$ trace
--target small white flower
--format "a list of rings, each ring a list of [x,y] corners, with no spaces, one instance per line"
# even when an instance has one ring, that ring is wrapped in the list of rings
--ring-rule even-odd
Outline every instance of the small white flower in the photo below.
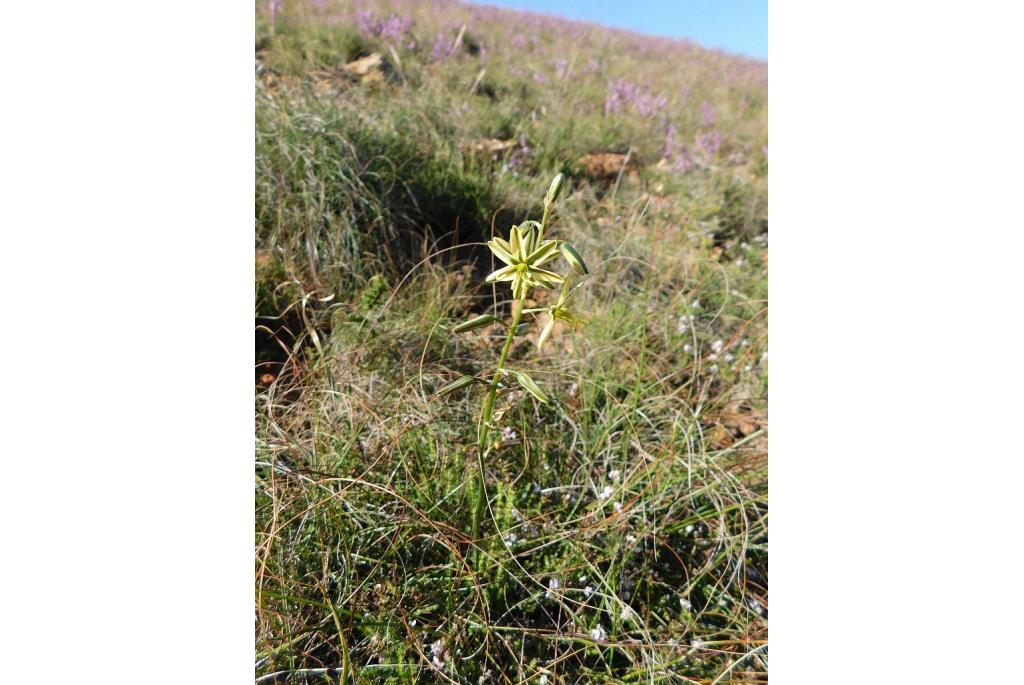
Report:
[[[729,362],[733,361],[734,357],[732,353],[726,353],[724,357],[724,361]]]
[[[720,339],[712,342],[712,350],[716,353],[720,353],[724,346],[724,342]]]
[[[587,579],[587,576],[585,575],[581,575],[578,580],[580,581],[578,582],[582,584],[586,583]]]
[[[694,532],[695,528],[694,524],[690,524],[685,527],[685,531],[687,534],[691,534]]]
[[[514,532],[510,532],[504,536],[504,540],[507,545],[511,545],[517,542],[518,538]]]
[[[538,685],[548,685],[549,680],[547,675],[546,674],[542,674],[539,679],[538,683],[540,684]]]
[[[606,639],[607,635],[603,627],[600,624],[590,631],[590,637],[594,640],[600,642],[604,641]]]
[[[623,508],[623,504],[621,502],[617,501],[613,504],[614,511],[617,513],[621,512]]]
[[[610,486],[605,486],[599,494],[598,497],[602,500],[606,500],[610,498],[614,492],[614,489]]]
[[[707,359],[713,361],[718,359],[718,355],[717,352],[713,352],[708,355]]]
[[[698,638],[693,638],[691,641],[691,647],[694,649],[700,649],[704,646],[704,642]]]
[[[442,640],[439,639],[430,645],[430,650],[432,657],[432,665],[440,671],[445,665],[445,660],[448,656],[446,647]]]
[[[618,469],[613,469],[608,473],[609,479],[617,483],[621,476],[621,471]]]
[[[744,371],[748,372],[752,371],[752,366],[748,364],[749,365],[745,365],[744,370]]]
[[[726,607],[727,605],[727,600],[723,597],[718,600],[717,604],[722,607]]]
[[[548,589],[545,594],[546,598],[550,599],[554,597],[557,590],[560,589],[561,585],[560,581],[555,578],[550,578],[548,584]]]
[[[719,371],[719,366],[717,364],[713,364],[709,369],[710,374],[715,374]]]
[[[688,611],[692,610],[692,603],[685,598],[679,597],[679,603],[682,609]]]
[[[672,638],[668,640],[668,644],[670,648],[675,649],[679,648],[679,643],[677,639],[673,638]]]
[[[506,426],[502,432],[502,440],[505,442],[511,442],[516,440],[518,436],[515,430],[510,427]]]
[[[624,621],[630,621],[634,619],[637,613],[628,605],[624,605],[620,613],[620,619]]]
[[[688,344],[684,344],[683,348],[683,352],[689,354],[692,350],[692,345]]]
[[[687,332],[688,328],[687,323],[681,320],[677,325],[676,330],[678,334],[683,335]]]
[[[695,300],[691,303],[691,307],[694,309],[701,309],[702,305],[699,299],[696,300]]]
[[[414,628],[417,624],[417,620],[416,619],[412,619],[410,622],[410,626]]]
[[[586,598],[590,598],[593,593],[593,588],[590,586],[586,586],[583,591]]]
[[[627,543],[631,544],[631,545],[636,543],[637,542],[637,538],[635,535],[631,534],[627,534],[626,539]]]

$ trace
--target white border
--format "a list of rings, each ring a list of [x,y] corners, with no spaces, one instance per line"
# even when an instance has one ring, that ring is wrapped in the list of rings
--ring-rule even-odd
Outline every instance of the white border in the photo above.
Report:
[[[46,2],[5,6],[0,55],[4,69],[3,235],[4,361],[3,519],[6,525],[1,581],[8,597],[4,609],[4,682],[33,682],[57,679],[111,683],[251,682],[253,661],[252,328],[254,102],[252,81],[253,11],[246,3]]]
[[[771,14],[771,307],[772,675],[783,683],[1000,682],[1011,679],[1021,592],[1016,588],[1021,450],[1017,438],[1021,409],[1020,317],[1022,132],[1020,17],[1012,4],[775,2]],[[3,193],[4,397],[3,485],[5,622],[5,681],[26,682],[44,674],[107,682],[248,682],[252,675],[252,215],[253,185],[252,7],[216,3],[13,3],[5,12]]]
[[[1016,586],[1019,527],[1021,375],[1020,353],[1022,132],[1020,15],[1012,3],[774,2],[770,16],[771,240],[771,509],[774,527],[771,543],[772,675],[779,683],[991,683],[1015,680],[1006,658],[1014,654],[1021,600]]]

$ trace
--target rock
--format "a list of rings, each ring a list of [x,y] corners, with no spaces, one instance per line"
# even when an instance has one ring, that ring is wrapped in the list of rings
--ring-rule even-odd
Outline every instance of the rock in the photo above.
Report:
[[[640,166],[635,157],[622,154],[605,152],[585,155],[578,160],[577,164],[584,175],[594,180],[614,181],[621,175],[627,175],[634,176]]]
[[[506,140],[485,138],[473,141],[468,144],[469,151],[481,157],[496,159],[516,146],[517,142],[514,140]]]
[[[477,151],[485,151],[494,154],[500,153],[512,148],[516,145],[516,141],[511,139],[507,140],[493,139],[482,139],[472,143],[472,148]]]
[[[383,58],[379,53],[372,53],[366,56],[343,65],[343,72],[348,76],[362,83],[375,83],[390,79],[393,73],[393,68]]]

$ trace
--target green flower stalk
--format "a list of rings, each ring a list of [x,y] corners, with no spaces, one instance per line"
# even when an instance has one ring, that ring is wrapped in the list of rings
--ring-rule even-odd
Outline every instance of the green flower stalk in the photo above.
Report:
[[[488,383],[479,418],[476,450],[479,470],[478,497],[472,512],[472,538],[479,541],[481,517],[487,504],[484,459],[495,447],[489,440],[493,425],[495,399],[503,380],[508,383],[512,380],[540,402],[546,403],[550,400],[540,387],[526,372],[507,368],[506,363],[515,337],[529,328],[520,322],[523,314],[544,315],[547,321],[536,341],[540,348],[550,335],[557,320],[567,321],[575,328],[582,321],[567,310],[567,302],[577,287],[570,288],[569,277],[544,267],[559,257],[563,258],[576,274],[586,275],[590,272],[582,258],[572,245],[562,240],[543,239],[550,212],[564,185],[564,174],[557,174],[545,195],[543,216],[540,222],[528,220],[511,227],[508,240],[496,236],[486,244],[503,266],[486,277],[485,283],[509,283],[513,299],[512,322],[506,323],[489,314],[481,315],[455,326],[453,332],[463,332],[498,323],[506,327],[507,333],[497,364],[489,382],[472,376],[464,376],[444,386],[437,394],[446,394],[479,383]],[[555,303],[548,307],[523,309],[532,288],[554,288],[560,285],[561,292]]]

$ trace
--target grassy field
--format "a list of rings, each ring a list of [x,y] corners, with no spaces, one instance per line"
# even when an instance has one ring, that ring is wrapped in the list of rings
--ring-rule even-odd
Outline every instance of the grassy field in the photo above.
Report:
[[[257,682],[430,683],[742,683],[767,681],[767,65],[693,45],[523,13],[444,2],[285,2],[257,4],[256,72],[255,658]],[[486,512],[475,540],[470,513],[480,492],[476,441],[481,392],[471,387],[437,399],[435,391],[463,374],[487,374],[497,362],[505,332],[495,326],[456,336],[450,328],[478,313],[509,314],[511,291],[482,282],[497,265],[483,243],[525,219],[540,219],[547,185],[558,171],[568,178],[548,233],[574,243],[591,267],[573,302],[585,324],[573,330],[560,324],[541,350],[533,324],[511,347],[509,359],[532,376],[553,400],[545,405],[516,389],[500,394],[496,420],[500,444],[485,456]],[[557,294],[535,290],[539,307]]]

